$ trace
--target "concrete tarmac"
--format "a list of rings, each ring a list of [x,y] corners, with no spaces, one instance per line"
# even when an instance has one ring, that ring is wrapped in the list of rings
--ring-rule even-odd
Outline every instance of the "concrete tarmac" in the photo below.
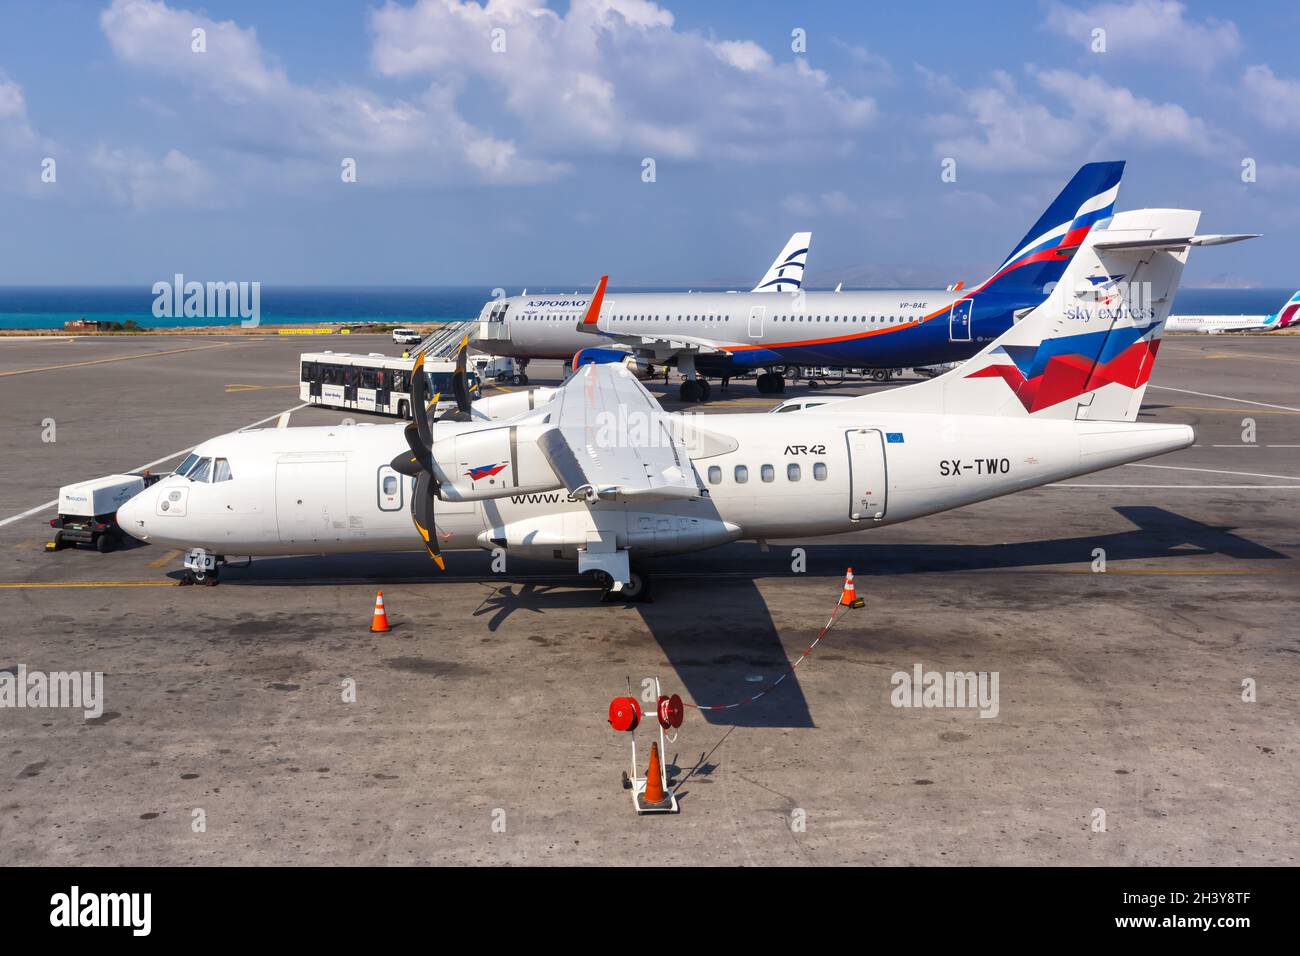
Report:
[[[257,560],[213,588],[177,587],[180,554],[141,545],[106,555],[83,549],[44,553],[58,485],[154,462],[165,471],[194,443],[297,407],[297,353],[321,348],[397,352],[383,337],[335,341],[233,334],[0,341],[0,670],[104,672],[104,714],[91,720],[75,709],[0,708],[0,840],[8,864],[749,864],[1296,864],[1300,815],[1295,798],[1300,672],[1300,508],[1300,336],[1172,336],[1163,343],[1141,420],[1193,424],[1198,445],[1171,455],[895,527],[831,538],[732,546],[657,564],[651,604],[601,604],[598,592],[564,565],[517,562],[495,575],[485,554],[452,553],[442,575],[421,554]],[[683,812],[674,818],[637,818],[621,783],[629,742],[606,725],[608,699],[654,675],[694,704],[740,701],[772,681],[811,643],[836,602],[845,566],[853,565],[866,607],[843,618],[793,676],[756,704],[719,713],[691,710],[668,754]],[[997,709],[894,707],[895,675],[920,671],[998,673]],[[703,410],[765,411],[779,401],[736,379]],[[382,588],[395,629],[385,636],[367,631],[375,589]],[[366,416],[299,408],[293,426]],[[559,380],[557,363],[533,363],[533,383]],[[817,392],[855,394],[883,387],[855,381]],[[806,549],[806,571],[795,571],[794,547]]]

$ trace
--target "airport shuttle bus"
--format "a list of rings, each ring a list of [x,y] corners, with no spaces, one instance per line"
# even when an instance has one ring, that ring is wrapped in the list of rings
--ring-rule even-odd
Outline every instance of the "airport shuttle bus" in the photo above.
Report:
[[[326,351],[318,353],[305,353],[300,356],[300,400],[313,405],[410,418],[411,375],[415,359],[383,356],[377,353],[363,355]],[[425,362],[431,394],[441,394],[435,413],[440,414],[455,407],[451,383],[455,367],[453,362]],[[479,387],[478,376],[472,371],[466,371],[471,397],[477,397]]]

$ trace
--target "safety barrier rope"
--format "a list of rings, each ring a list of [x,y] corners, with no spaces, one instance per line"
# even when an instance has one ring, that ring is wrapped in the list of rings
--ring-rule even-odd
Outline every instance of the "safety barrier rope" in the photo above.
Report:
[[[705,705],[685,702],[683,706],[702,711],[723,711],[737,708],[757,701],[777,688],[814,650],[828,633],[844,611],[849,611],[850,607],[838,602],[829,620],[806,650],[796,659],[788,664],[787,668],[776,680],[760,689],[757,693],[743,700],[727,704]]]

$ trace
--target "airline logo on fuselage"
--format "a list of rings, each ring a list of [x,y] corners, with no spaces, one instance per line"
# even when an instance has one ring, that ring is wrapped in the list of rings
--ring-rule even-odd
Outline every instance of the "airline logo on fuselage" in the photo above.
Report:
[[[468,476],[474,481],[495,476],[507,467],[507,463],[494,464],[472,468],[465,473]]]
[[[543,299],[539,300],[528,300],[526,304],[526,308],[584,308],[588,305],[588,300],[571,299]]]

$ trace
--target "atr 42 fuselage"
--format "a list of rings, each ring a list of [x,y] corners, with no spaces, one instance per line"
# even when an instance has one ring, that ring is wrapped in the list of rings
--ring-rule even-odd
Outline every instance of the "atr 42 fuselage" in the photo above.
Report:
[[[706,497],[675,501],[571,501],[563,489],[474,501],[437,501],[436,526],[443,550],[504,547],[511,555],[572,560],[593,531],[612,533],[620,546],[643,556],[697,551],[740,539],[820,536],[884,526],[1184,447],[1193,441],[1192,429],[1179,425],[1124,425],[1124,440],[1117,443],[1114,423],[959,416],[936,430],[934,416],[894,413],[865,417],[810,411],[790,416],[731,414],[687,418],[724,441],[697,443],[690,455]],[[271,429],[235,433],[212,439],[194,450],[197,456],[227,459],[230,480],[213,482],[170,476],[134,498],[119,511],[119,522],[134,536],[161,546],[204,549],[222,555],[282,555],[419,549],[410,516],[411,480],[393,472],[388,463],[406,447],[400,425],[347,426]],[[440,437],[476,426],[439,422]]]
[[[577,328],[590,302],[590,294],[516,296],[487,306],[481,315],[476,347],[492,353],[520,357],[568,359],[581,350],[620,342],[625,335],[708,343],[718,354],[701,353],[695,361],[702,370],[717,363],[735,369],[764,368],[776,365],[904,367],[965,359],[1009,328],[1017,315],[1041,303],[1042,291],[1021,289],[1006,293],[891,290],[885,292],[708,293],[610,293],[605,296],[599,333],[582,333]]]

